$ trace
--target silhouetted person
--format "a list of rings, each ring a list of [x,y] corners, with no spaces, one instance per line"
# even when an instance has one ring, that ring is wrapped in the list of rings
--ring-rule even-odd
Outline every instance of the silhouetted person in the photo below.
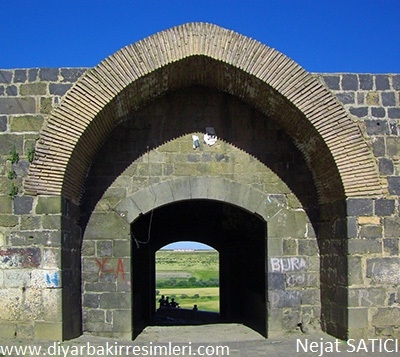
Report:
[[[165,305],[163,306],[170,307],[169,297],[166,297],[165,301]]]
[[[159,300],[159,306],[160,308],[165,306],[166,301],[164,296],[163,294]]]
[[[172,308],[176,308],[179,307],[179,303],[175,302],[174,298],[172,298],[170,304],[170,305]]]

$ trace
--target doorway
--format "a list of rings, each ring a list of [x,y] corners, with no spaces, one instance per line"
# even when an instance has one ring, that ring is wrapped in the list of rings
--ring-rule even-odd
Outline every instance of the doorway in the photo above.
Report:
[[[132,290],[134,338],[154,320],[155,312],[156,297],[154,293],[156,289],[156,268],[155,253],[162,247],[170,243],[175,242],[181,237],[212,246],[219,251],[220,285],[220,320],[226,322],[243,323],[265,336],[267,330],[266,275],[266,222],[256,215],[236,206],[219,201],[209,200],[185,200],[157,208],[146,214],[142,215],[132,223],[131,230],[133,251],[132,276]]]

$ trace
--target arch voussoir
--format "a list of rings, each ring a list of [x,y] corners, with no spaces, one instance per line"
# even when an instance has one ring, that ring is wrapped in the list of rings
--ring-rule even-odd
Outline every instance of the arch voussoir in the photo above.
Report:
[[[171,88],[175,89],[187,83],[209,84],[256,104],[265,114],[271,111],[276,120],[287,120],[279,107],[285,103],[293,109],[302,132],[312,131],[311,135],[327,149],[320,156],[329,155],[332,161],[330,176],[340,177],[343,187],[333,190],[342,191],[336,199],[347,197],[378,195],[382,193],[376,162],[362,135],[361,131],[346,113],[342,106],[316,76],[307,72],[293,61],[281,53],[254,40],[214,25],[202,23],[190,23],[161,32],[126,47],[107,58],[94,68],[87,71],[66,95],[62,103],[55,109],[42,133],[37,149],[38,158],[31,166],[26,188],[28,192],[39,194],[54,194],[66,196],[74,201],[79,202],[86,173],[97,149],[132,104],[119,103],[119,95],[140,81],[142,88],[138,90],[137,103],[145,102]],[[180,69],[186,71],[174,76],[168,70],[168,66],[196,56],[214,60],[216,64],[212,78],[192,74],[201,68]],[[321,202],[331,201],[334,194],[329,189],[330,181],[317,184]],[[324,176],[319,168],[325,159],[317,156],[313,161],[307,160],[317,181]],[[368,169],[363,174],[363,180],[354,179],[354,173],[347,169],[349,164],[356,168],[360,162]],[[315,157],[313,153],[314,147],[302,142],[298,147],[308,158]],[[242,82],[232,85],[227,79],[230,70],[241,71],[242,76],[233,76],[230,80]],[[295,131],[287,124],[283,125],[294,138],[294,142],[301,142]],[[147,91],[143,80],[147,77],[153,81],[146,84],[156,89]],[[52,176],[46,175],[47,170],[56,165],[57,169]],[[162,79],[151,75],[159,71],[163,74]],[[265,98],[266,93],[273,93],[275,99]],[[103,112],[112,113],[106,117],[102,116]],[[255,81],[260,84],[253,88]],[[107,110],[111,102],[112,110]],[[73,158],[79,154],[79,160]]]

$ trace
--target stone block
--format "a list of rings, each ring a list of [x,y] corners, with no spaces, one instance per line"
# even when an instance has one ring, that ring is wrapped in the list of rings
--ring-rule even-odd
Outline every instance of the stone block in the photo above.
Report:
[[[109,257],[113,256],[113,244],[112,240],[102,240],[96,242],[96,256],[99,257]]]
[[[298,241],[298,249],[299,255],[312,256],[319,255],[319,249],[317,241],[314,239],[301,239],[299,240]]]
[[[28,324],[20,323],[18,324],[17,325],[16,333],[15,337],[19,339],[25,339],[23,340],[29,339],[33,339],[34,337],[34,328],[33,324]]]
[[[30,68],[32,69],[28,69],[28,82],[35,82],[37,79],[38,74],[39,70],[38,68]]]
[[[41,68],[39,73],[39,77],[41,81],[51,81],[53,82],[58,81],[59,69],[57,68]]]
[[[130,309],[125,309],[123,310],[114,310],[113,313],[113,331],[120,332],[128,332],[132,331],[132,313]]]
[[[12,212],[12,204],[13,200],[11,200],[11,198],[7,196],[0,196],[0,214],[11,214]],[[16,198],[18,198],[17,196]]]
[[[40,113],[45,114],[49,114],[51,113],[53,109],[52,98],[50,98],[42,97],[40,100]]]
[[[21,84],[20,89],[20,94],[23,96],[35,96],[46,95],[47,93],[47,84],[45,83],[38,82],[36,83]]]
[[[49,197],[39,196],[35,210],[36,214],[56,214],[61,213],[61,197]]]
[[[374,91],[371,91],[367,93],[366,97],[366,101],[369,106],[378,106],[380,103],[380,98],[379,93]]]
[[[41,229],[42,219],[43,218],[39,216],[23,215],[20,219],[20,227],[21,231],[30,231],[37,230]]]
[[[62,82],[65,82],[74,83],[85,73],[87,69],[83,68],[61,68],[61,72]]]
[[[382,101],[382,105],[385,106],[396,106],[396,100],[395,93],[393,92],[383,92],[381,93]]]
[[[388,178],[387,176],[389,194],[391,195],[395,195],[400,196],[400,176],[389,176]]]
[[[378,308],[376,313],[372,316],[372,319],[371,324],[376,327],[391,326],[398,326],[398,322],[400,321],[400,307],[389,307],[385,308]]]
[[[388,254],[392,256],[397,256],[399,253],[399,239],[395,238],[388,238],[390,239],[385,239],[383,240],[384,248],[384,253]]]
[[[268,297],[269,303],[272,308],[297,307],[301,305],[302,292],[297,290],[290,290],[286,291],[282,290],[270,290],[268,293]]]
[[[360,216],[362,217],[358,217],[358,223],[361,225],[380,225],[380,217],[372,216]]]
[[[359,118],[364,118],[368,116],[368,107],[359,107],[355,108],[353,107],[349,109],[349,110],[351,114],[357,116]]]
[[[358,79],[357,75],[353,74],[343,74],[342,77],[341,86],[343,90],[354,90],[354,91],[358,90]]]
[[[400,90],[400,75],[393,75],[392,78],[393,89],[398,90]]]
[[[117,258],[124,257],[130,257],[131,255],[131,245],[130,241],[124,240],[114,240],[114,257],[119,257]]]
[[[5,114],[16,114],[35,113],[36,109],[35,99],[31,97],[0,97],[0,113]]]
[[[25,115],[27,116],[19,116],[17,117],[13,116],[11,120],[11,123],[10,128],[11,132],[38,132],[41,130],[44,120],[43,116]]]
[[[62,322],[50,322],[36,321],[35,324],[35,338],[37,339],[48,340],[60,341],[63,339],[62,326]]]
[[[373,107],[371,109],[371,116],[374,118],[384,118],[386,116],[386,112],[385,108],[380,108],[382,107],[377,108]]]
[[[324,74],[323,79],[328,88],[332,90],[340,90],[340,76],[336,75],[325,75]]]
[[[388,108],[388,117],[391,119],[399,119],[400,117],[400,108]]]
[[[85,239],[122,239],[130,237],[130,225],[122,218],[115,213],[116,212],[110,211],[112,212],[94,212],[91,216],[85,232]]]
[[[369,74],[361,74],[357,76],[359,77],[360,90],[372,90],[373,88],[373,76]]]
[[[18,288],[27,287],[31,285],[31,277],[30,272],[26,270],[15,269],[6,269],[8,270],[4,270],[3,277],[3,283],[5,288]]]
[[[83,307],[92,308],[98,308],[99,306],[99,294],[91,294],[85,293],[83,296]]]
[[[25,69],[16,69],[14,72],[14,78],[13,82],[16,83],[22,83],[26,82],[27,78],[27,70]]]
[[[390,88],[389,78],[388,75],[375,75],[375,82],[376,90],[389,90]]]
[[[0,70],[0,83],[10,84],[12,81],[13,71],[11,70]]]
[[[349,308],[347,314],[348,312],[348,325],[349,329],[360,328],[364,328],[368,327],[368,309],[366,308]]]
[[[336,95],[340,102],[345,105],[348,104],[355,104],[355,97],[354,92],[343,92],[341,93],[337,93]]]
[[[347,199],[347,212],[349,216],[359,216],[372,215],[373,213],[373,200],[371,199],[366,199],[350,198],[352,199]]]
[[[0,227],[15,227],[18,223],[18,217],[14,215],[4,214],[0,214]]]
[[[392,237],[396,238],[399,236],[400,228],[400,217],[386,217],[388,218],[384,218],[384,226],[385,238],[390,238]]]
[[[18,196],[13,199],[14,206],[14,213],[19,215],[22,214],[30,214],[32,210],[33,204],[33,197],[27,196]]]
[[[373,152],[376,157],[381,157],[385,155],[386,153],[386,147],[385,142],[383,137],[376,137],[372,145]]]
[[[43,248],[43,255],[42,266],[44,269],[57,270],[61,269],[61,252],[59,248]]]
[[[390,136],[386,138],[387,146],[387,155],[391,157],[400,155],[400,138],[396,137],[390,137]],[[382,156],[384,155],[380,155],[378,156]]]
[[[349,239],[348,242],[348,253],[351,254],[365,254],[378,253],[382,253],[382,242],[381,240],[373,239]],[[365,228],[369,228],[368,225],[367,227],[363,227]]]
[[[375,258],[367,259],[367,268],[366,273],[367,277],[371,278],[373,283],[384,284],[400,284],[400,258],[391,257],[389,258]]]
[[[298,251],[298,246],[297,239],[284,239],[283,242],[283,255],[294,255],[294,256],[299,254]],[[269,252],[269,255],[280,255],[278,254],[273,254]],[[268,241],[270,240],[269,238]]]
[[[103,309],[126,309],[131,307],[131,294],[129,293],[111,292],[113,293],[104,293],[100,295],[100,308]]]
[[[368,135],[374,135],[389,134],[389,127],[387,121],[381,120],[365,120],[366,130]]]
[[[16,86],[14,85],[10,85],[12,86],[7,86],[6,89],[6,95],[9,96],[17,96],[18,94],[18,90]]]
[[[359,285],[363,284],[363,270],[361,258],[360,256],[349,256],[348,259],[348,282],[349,286],[354,285]]]
[[[365,225],[361,227],[361,228],[359,236],[361,238],[373,239],[382,238],[382,228],[381,226]]]
[[[43,306],[43,320],[51,322],[61,322],[63,317],[62,314],[62,293],[61,289],[43,289],[42,294],[44,303]]]
[[[41,217],[42,219],[42,225],[43,229],[50,230],[57,230],[61,229],[61,215],[59,214],[50,214]]]
[[[281,237],[286,238],[290,237],[295,238],[304,238],[306,234],[307,226],[307,217],[304,211],[295,211],[287,210],[283,209],[277,214],[268,221],[268,237]]]
[[[3,132],[7,131],[7,116],[0,116],[0,132]]]
[[[392,160],[388,158],[379,158],[378,164],[379,168],[379,171],[381,175],[390,175],[394,174],[394,165]]]
[[[62,96],[70,89],[72,85],[70,84],[52,83],[50,83],[49,87],[49,91],[51,95],[55,95]]]
[[[82,248],[81,252],[82,256],[86,256],[90,257],[95,256],[96,246],[96,241],[84,240],[83,240],[82,244]]]
[[[0,322],[1,326],[0,331],[0,339],[14,339],[16,335],[17,327],[16,323],[14,322],[1,320]],[[1,76],[1,71],[0,74]]]

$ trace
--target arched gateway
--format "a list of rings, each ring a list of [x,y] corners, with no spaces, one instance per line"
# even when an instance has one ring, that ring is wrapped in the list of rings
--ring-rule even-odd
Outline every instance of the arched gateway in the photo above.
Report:
[[[62,197],[62,302],[62,338],[77,336],[82,330],[105,336],[131,337],[151,320],[154,283],[154,252],[167,242],[193,239],[218,246],[221,256],[221,312],[227,320],[246,323],[266,335],[271,331],[292,330],[300,323],[324,330],[340,338],[359,333],[358,326],[349,324],[352,312],[348,305],[349,284],[347,238],[348,200],[381,195],[381,188],[374,158],[356,123],[350,119],[341,105],[317,78],[277,51],[248,38],[213,25],[190,23],[161,32],[118,51],[81,77],[54,112],[41,134],[36,160],[30,169],[27,190],[39,195]],[[216,144],[209,146],[201,141],[198,148],[193,148],[192,135],[203,136],[206,127],[213,127],[218,137]],[[242,313],[230,296],[239,290],[248,301],[248,311]],[[135,230],[141,220],[147,228]]]

